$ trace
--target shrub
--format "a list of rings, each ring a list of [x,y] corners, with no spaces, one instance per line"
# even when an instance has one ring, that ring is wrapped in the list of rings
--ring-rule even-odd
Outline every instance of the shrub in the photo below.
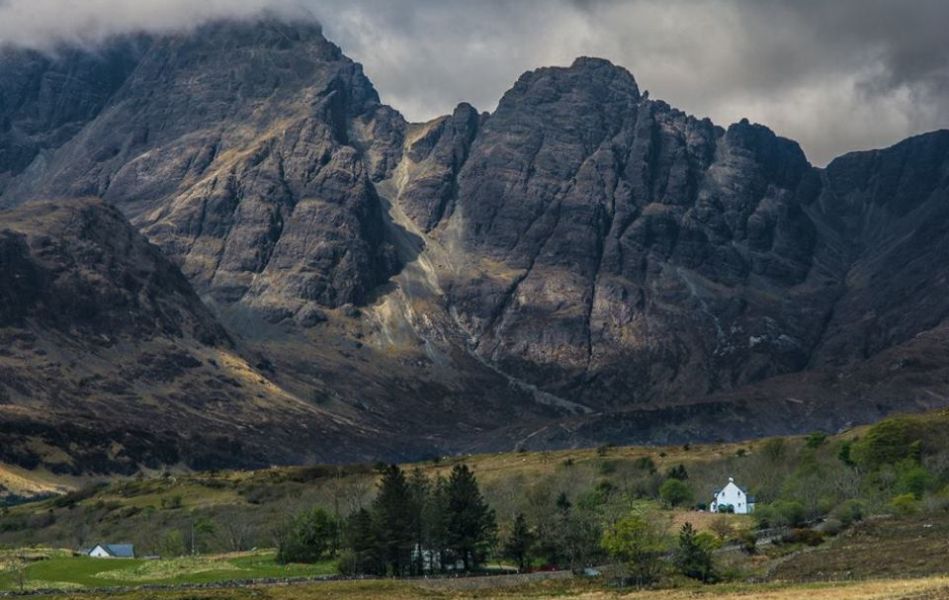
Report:
[[[635,510],[616,523],[605,532],[602,539],[602,546],[613,559],[625,563],[630,572],[634,583],[640,586],[652,583],[658,579],[662,569],[662,556],[666,551],[665,524],[644,511]]]
[[[652,458],[648,456],[644,456],[637,459],[633,463],[636,468],[640,470],[646,471],[650,474],[653,474],[657,472],[657,469],[655,463]]]
[[[744,553],[751,555],[757,553],[757,536],[751,531],[746,530],[739,533],[736,539]]]
[[[762,453],[771,463],[778,463],[786,456],[786,450],[784,438],[772,438],[765,442],[762,447]]]
[[[853,442],[848,440],[842,442],[837,455],[838,459],[846,465],[852,467],[856,465],[852,457],[852,448]]]
[[[617,466],[616,461],[610,460],[605,460],[600,463],[598,467],[598,471],[600,475],[607,475],[614,474],[617,470]]]
[[[861,521],[864,517],[866,512],[866,508],[863,501],[855,499],[849,499],[840,504],[831,511],[830,517],[839,521],[845,526],[848,526],[855,522]]]
[[[934,485],[935,481],[932,475],[923,467],[914,463],[910,460],[906,460],[910,464],[902,464],[897,480],[896,488],[899,492],[912,494],[917,501],[922,498],[924,493]]]
[[[815,449],[823,445],[827,438],[827,434],[820,432],[813,432],[807,436],[805,443],[807,448]]]
[[[725,540],[731,538],[735,535],[735,531],[730,521],[727,517],[722,516],[713,519],[709,525],[709,529],[719,536],[720,539]]]
[[[663,502],[668,505],[674,507],[689,503],[693,500],[693,493],[690,487],[685,483],[678,479],[668,479],[660,486],[660,496]]]
[[[904,419],[892,418],[881,421],[870,428],[866,436],[853,445],[851,455],[857,463],[869,469],[874,470],[885,464],[894,464],[909,457],[913,451],[909,423]]]
[[[919,504],[915,496],[910,493],[895,496],[890,502],[890,506],[897,514],[904,515],[909,515],[918,512],[919,508]]]
[[[797,543],[812,546],[820,545],[824,540],[823,534],[819,531],[807,528],[794,528],[781,539],[785,543]]]
[[[172,510],[181,508],[183,504],[183,498],[181,494],[177,494],[172,496],[167,497],[163,496],[160,501],[162,508],[168,510]]]
[[[800,526],[805,522],[806,516],[806,512],[804,507],[800,502],[788,500],[780,500],[768,505],[763,505],[757,508],[754,514],[758,522],[759,528],[765,528],[777,526]]]

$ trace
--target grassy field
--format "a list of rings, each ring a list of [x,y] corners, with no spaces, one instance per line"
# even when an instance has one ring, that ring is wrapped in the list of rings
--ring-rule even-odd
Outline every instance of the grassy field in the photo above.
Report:
[[[76,595],[43,597],[44,600],[58,600],[68,598],[83,600],[312,600],[322,599],[375,600],[382,598],[389,600],[482,600],[523,598],[527,599],[596,600],[622,599],[633,600],[690,600],[708,598],[719,600],[843,600],[935,600],[949,597],[949,577],[905,580],[880,580],[845,583],[726,585],[647,591],[605,589],[597,583],[573,580],[546,582],[504,589],[470,590],[435,589],[422,583],[378,580],[368,581],[336,582],[276,587],[262,587],[231,590],[172,591],[140,591],[124,594],[83,593]]]
[[[26,587],[30,589],[76,589],[88,587],[119,587],[155,584],[205,583],[250,579],[306,577],[335,573],[335,563],[331,561],[309,565],[278,565],[272,552],[246,553],[180,558],[165,560],[109,560],[70,556],[62,552],[51,552],[50,557],[43,560],[33,560],[26,569]],[[0,591],[17,589],[13,574],[0,572]]]
[[[560,581],[509,589],[477,590],[408,581],[336,582],[305,586],[176,592],[140,592],[133,596],[189,600],[224,598],[514,598],[702,598],[949,598],[945,577],[949,571],[949,410],[904,419],[918,457],[913,465],[925,465],[920,492],[901,507],[891,504],[904,472],[889,464],[877,469],[844,461],[857,438],[872,438],[872,429],[860,428],[831,436],[800,436],[733,443],[655,447],[607,447],[544,452],[517,452],[443,458],[406,466],[430,477],[445,476],[456,464],[465,463],[474,470],[488,503],[496,510],[502,536],[519,510],[535,525],[556,514],[559,495],[568,498],[576,510],[587,505],[604,524],[625,515],[633,498],[648,503],[668,526],[671,540],[686,521],[700,531],[711,531],[722,548],[716,554],[717,570],[725,582],[770,581],[759,585],[729,583],[703,587],[669,576],[663,582],[684,588],[640,594],[612,589],[606,581]],[[86,481],[69,494],[0,509],[0,591],[18,586],[13,574],[3,572],[5,556],[27,554],[27,587],[81,590],[81,598],[95,598],[94,588],[215,582],[322,575],[336,571],[331,561],[311,566],[275,564],[273,551],[244,551],[276,546],[275,529],[300,510],[319,506],[343,516],[371,504],[379,477],[376,464],[341,466],[321,465],[204,473],[154,472],[103,482]],[[737,542],[757,523],[753,516],[712,514],[688,508],[707,500],[731,475],[758,497],[760,508],[789,497],[795,499],[808,518],[793,522],[795,528],[836,522],[836,526],[819,532],[816,548],[788,534],[763,534],[757,552],[748,555]],[[165,559],[155,561],[105,561],[72,557],[71,550],[97,543],[134,543],[139,555],[161,554]],[[695,496],[678,507],[660,498],[660,487],[680,465],[688,470],[688,484]],[[839,507],[857,497],[863,514],[844,525]],[[195,538],[199,557],[172,558],[191,554],[190,532],[197,522],[213,525]],[[545,564],[546,556],[535,556],[534,565]],[[846,585],[819,582],[854,580]],[[55,483],[44,475],[44,486]]]

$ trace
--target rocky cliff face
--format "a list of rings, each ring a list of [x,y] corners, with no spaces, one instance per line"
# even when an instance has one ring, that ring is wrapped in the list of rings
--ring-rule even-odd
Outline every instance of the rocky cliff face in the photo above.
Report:
[[[6,190],[4,200],[11,203],[34,197],[95,196],[117,205],[179,265],[201,291],[224,303],[242,301],[275,315],[300,315],[312,303],[329,306],[363,302],[371,289],[386,280],[397,267],[386,243],[380,206],[371,182],[391,168],[390,146],[399,147],[403,122],[396,112],[379,104],[378,96],[359,67],[323,38],[318,26],[265,21],[260,23],[214,23],[190,33],[140,40],[143,50],[118,67],[98,63],[94,66],[113,72],[116,85],[103,88],[92,73],[85,84],[99,93],[78,115],[53,115],[52,124],[75,117],[77,132],[57,147],[49,150]],[[69,55],[51,60],[53,72],[83,69],[88,58]],[[72,88],[51,89],[48,104],[60,103],[74,95]],[[122,39],[111,44],[108,53],[120,53],[130,42]],[[33,80],[13,74],[14,82],[26,88]]]
[[[819,188],[819,178],[795,143],[778,138],[763,127],[743,122],[724,130],[641,96],[631,74],[600,59],[580,59],[569,68],[543,69],[524,75],[486,122],[459,177],[455,218],[462,222],[460,236],[472,268],[452,281],[450,299],[476,341],[478,352],[512,371],[600,407],[713,392],[805,366],[828,306],[808,282],[817,228],[803,210]],[[807,306],[789,299],[788,295],[807,296]]]
[[[810,166],[798,145],[746,120],[724,129],[647,97],[628,71],[599,59],[581,58],[568,67],[538,69],[522,76],[490,115],[465,104],[429,123],[409,124],[381,101],[363,72],[310,23],[216,22],[188,34],[125,37],[94,53],[70,50],[54,57],[4,50],[0,93],[0,205],[30,204],[37,198],[99,197],[122,212],[172,263],[145,278],[147,287],[90,287],[75,310],[56,300],[67,295],[33,258],[20,233],[6,233],[1,245],[11,267],[0,292],[17,299],[0,308],[0,325],[24,331],[37,327],[79,340],[78,358],[99,330],[168,340],[231,355],[257,387],[235,392],[234,428],[253,412],[276,428],[317,431],[274,451],[265,441],[274,429],[257,428],[255,460],[299,460],[314,453],[344,460],[374,452],[385,454],[630,441],[712,439],[836,427],[896,410],[940,405],[949,396],[942,359],[948,308],[945,276],[949,133],[936,131],[885,150],[849,154],[820,169]],[[125,267],[158,262],[154,249],[107,240],[108,255],[130,256]],[[63,260],[59,271],[84,273],[82,265]],[[107,415],[116,399],[110,396],[95,408]]]

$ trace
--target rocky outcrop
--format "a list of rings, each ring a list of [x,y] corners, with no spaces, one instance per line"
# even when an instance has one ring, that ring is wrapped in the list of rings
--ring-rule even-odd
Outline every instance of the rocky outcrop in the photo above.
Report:
[[[706,394],[805,366],[820,333],[820,320],[830,308],[809,283],[817,227],[804,210],[820,188],[819,178],[795,143],[779,138],[764,127],[743,122],[724,130],[640,95],[632,75],[602,60],[580,59],[569,68],[539,69],[522,77],[483,126],[459,177],[456,216],[464,225],[461,235],[473,267],[452,282],[450,298],[477,342],[478,352],[531,380],[546,382],[547,389],[602,406]],[[782,295],[807,296],[808,303],[788,302]]]
[[[325,40],[318,26],[268,20],[257,23],[219,22],[199,28],[194,32],[150,38],[117,89],[104,88],[103,95],[113,92],[95,118],[43,160],[32,163],[29,177],[17,178],[4,195],[8,204],[33,197],[97,196],[119,207],[178,264],[200,290],[223,303],[241,302],[270,314],[298,314],[313,304],[332,307],[365,301],[370,290],[384,281],[398,268],[383,231],[381,209],[372,183],[393,168],[392,148],[400,149],[403,121],[398,114],[383,105],[359,66],[342,55],[339,48]],[[84,63],[81,54],[52,59],[57,70],[71,70]],[[74,92],[68,88],[49,92],[60,100],[71,98]],[[129,44],[124,38],[109,46],[110,53]]]
[[[60,48],[54,55],[0,46],[0,207],[8,183],[33,165],[40,171],[48,154],[70,140],[88,123],[97,117],[111,98],[124,83],[150,42],[146,36],[133,36],[115,42],[99,52],[67,47]]]
[[[848,154],[833,161],[822,174],[825,183],[821,196],[813,209],[826,224],[826,262],[839,264],[841,290],[820,342],[811,360],[812,366],[839,366],[870,358],[889,348],[908,342],[920,333],[935,328],[949,318],[949,285],[940,267],[949,257],[949,132],[944,130],[910,138],[888,149]]]

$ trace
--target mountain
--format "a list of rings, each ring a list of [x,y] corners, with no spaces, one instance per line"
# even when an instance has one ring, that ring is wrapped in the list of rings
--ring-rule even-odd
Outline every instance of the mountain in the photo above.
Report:
[[[97,252],[146,278],[150,292],[134,311],[112,310],[83,322],[83,311],[65,309],[74,293],[57,285],[23,289],[13,269],[0,269],[0,289],[11,295],[4,335],[54,339],[76,373],[44,371],[44,359],[6,361],[5,379],[33,381],[28,392],[9,394],[3,423],[36,424],[47,438],[76,413],[117,440],[133,422],[139,439],[178,449],[176,456],[128,455],[121,468],[137,464],[332,461],[534,446],[732,438],[842,427],[887,413],[947,405],[945,334],[949,303],[940,266],[948,250],[949,132],[933,132],[883,150],[847,154],[822,169],[811,166],[797,144],[746,120],[724,129],[650,98],[625,69],[594,57],[525,73],[489,115],[466,104],[429,123],[409,123],[379,98],[360,66],[325,39],[318,25],[267,18],[256,21],[218,21],[189,32],[122,36],[93,51],[67,47],[52,55],[10,48],[0,52],[0,207],[0,225],[26,269],[50,269],[39,239],[88,244],[86,232],[33,214],[96,213],[117,233],[103,243],[140,231],[135,252],[101,243]],[[133,366],[159,353],[154,344],[197,362],[187,377],[169,376],[157,392]],[[65,281],[104,281],[127,296],[126,276],[112,269],[103,274],[61,257],[55,267]],[[67,383],[94,375],[92,357],[106,356],[121,392],[98,388],[62,395]],[[57,441],[77,468],[117,468],[84,458]],[[223,363],[236,381],[253,380],[246,388],[216,384]],[[220,441],[195,442],[206,426]],[[125,340],[102,349],[102,334]],[[51,463],[18,455],[0,460]],[[241,452],[216,452],[236,442]],[[157,415],[177,425],[158,427]]]
[[[30,467],[44,465],[55,472],[76,474],[87,471],[134,473],[141,465],[153,468],[180,463],[206,468],[266,464],[268,460],[332,459],[331,446],[368,457],[383,451],[371,440],[374,433],[357,427],[279,388],[251,356],[241,352],[177,267],[133,228],[118,210],[95,199],[70,199],[53,202],[34,201],[2,214],[0,233],[0,434],[3,438],[0,461]]]

